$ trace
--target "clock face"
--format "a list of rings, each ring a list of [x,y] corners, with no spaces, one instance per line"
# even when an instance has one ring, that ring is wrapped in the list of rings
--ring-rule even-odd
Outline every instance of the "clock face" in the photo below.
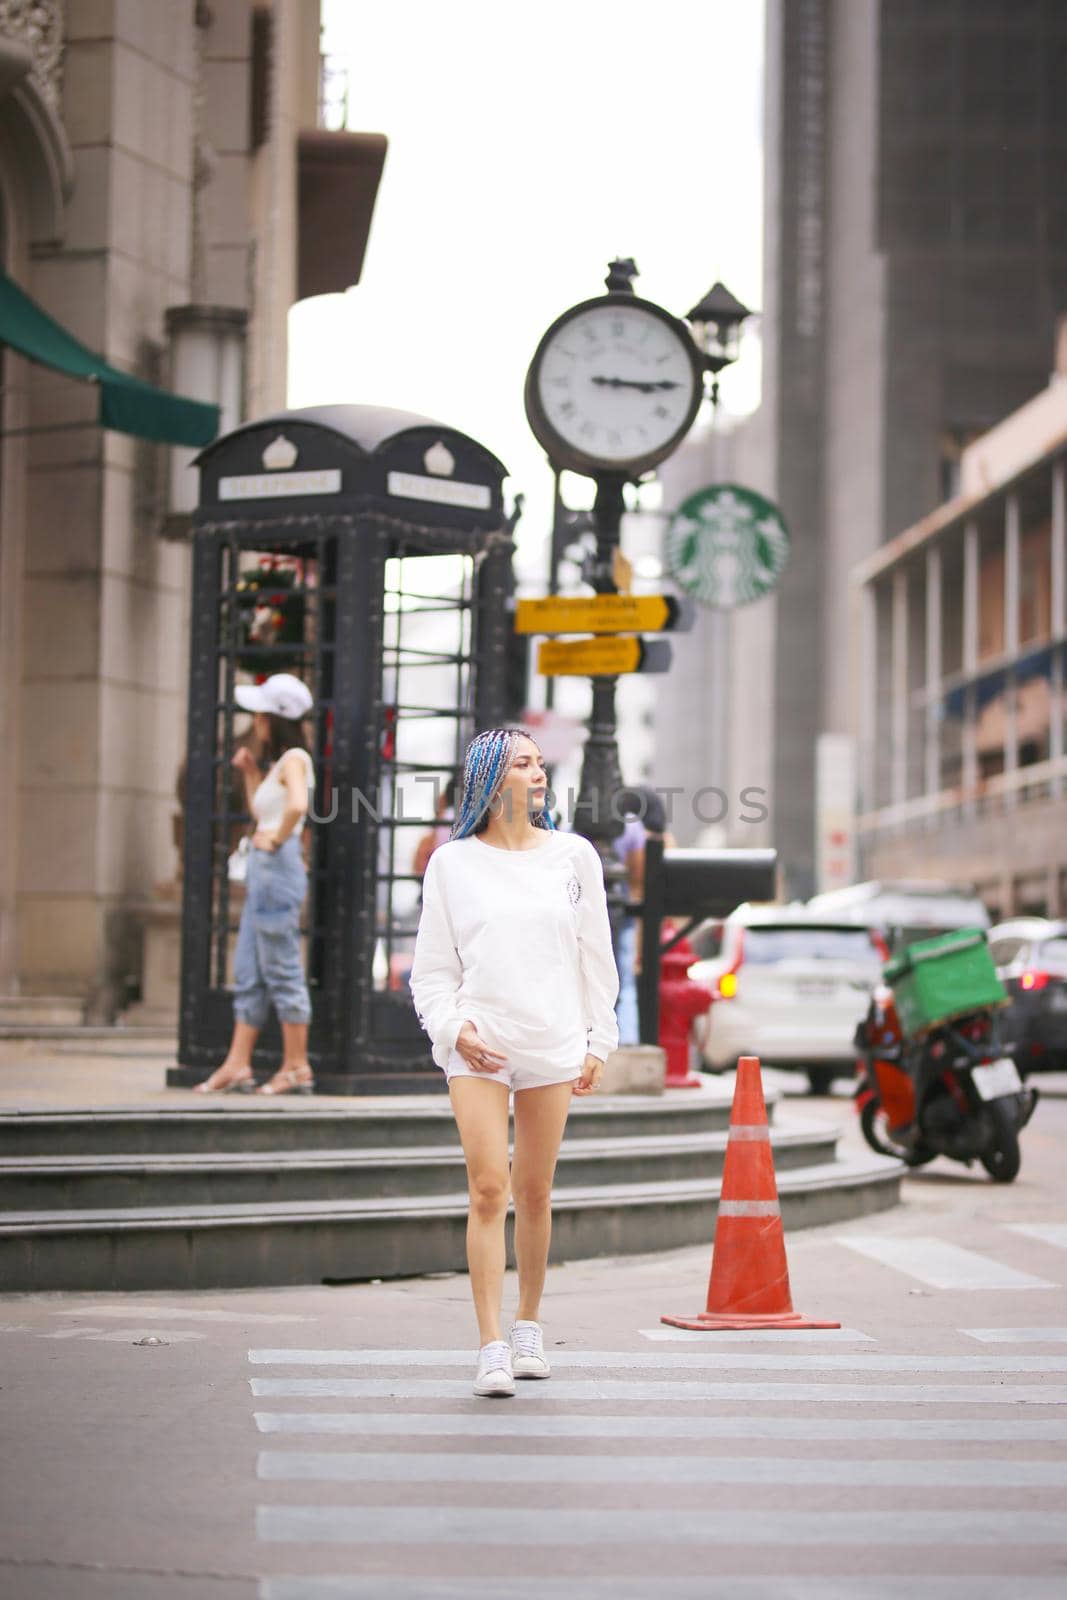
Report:
[[[534,430],[552,458],[576,469],[649,466],[664,458],[691,426],[702,397],[702,379],[697,355],[688,331],[663,312],[630,296],[610,296],[575,308],[547,332],[535,356],[528,380],[528,412]]]

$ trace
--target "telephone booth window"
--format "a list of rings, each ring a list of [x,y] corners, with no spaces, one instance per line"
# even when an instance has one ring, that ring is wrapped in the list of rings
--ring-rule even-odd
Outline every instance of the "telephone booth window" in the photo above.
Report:
[[[474,666],[473,559],[457,555],[402,555],[386,560],[380,698],[382,723],[380,812],[382,819],[378,843],[378,922],[373,974],[375,989],[398,993],[406,992],[421,902],[421,878],[414,868],[418,843],[434,825],[436,805],[474,732],[473,677]]]

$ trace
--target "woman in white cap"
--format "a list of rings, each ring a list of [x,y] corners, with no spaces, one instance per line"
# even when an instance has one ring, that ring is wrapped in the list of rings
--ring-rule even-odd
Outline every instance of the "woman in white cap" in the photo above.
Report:
[[[449,841],[431,854],[423,881],[423,902],[410,981],[418,1018],[433,1043],[433,1058],[445,1072],[465,1157],[470,1198],[466,1250],[481,1345],[473,1393],[488,1397],[515,1394],[515,1378],[549,1378],[539,1317],[551,1232],[551,1186],[571,1098],[598,1090],[607,1056],[619,1042],[614,1007],[618,990],[601,861],[588,839],[553,828],[543,759],[535,742],[520,729],[500,728],[477,734],[466,752],[462,799]],[[510,1189],[514,1202],[520,1303],[507,1341],[501,1335],[501,1301],[505,1261],[505,1219]],[[514,1094],[514,1153],[509,1167],[509,1095]]]
[[[240,921],[234,959],[234,1029],[226,1060],[196,1089],[202,1093],[246,1091],[253,1089],[252,1051],[273,1002],[284,1038],[282,1067],[258,1092],[269,1095],[312,1092],[313,1078],[307,1054],[310,1001],[300,953],[300,915],[308,882],[300,842],[314,781],[314,769],[301,726],[312,707],[312,696],[304,683],[290,674],[275,674],[259,685],[237,687],[235,696],[238,706],[253,713],[253,734],[264,762],[271,764],[265,775],[250,748],[239,749],[233,760],[244,780],[248,808],[255,822],[248,858],[245,900]]]

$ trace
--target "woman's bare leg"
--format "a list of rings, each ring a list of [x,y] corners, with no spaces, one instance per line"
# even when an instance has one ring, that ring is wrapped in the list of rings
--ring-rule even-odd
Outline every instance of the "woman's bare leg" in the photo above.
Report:
[[[251,1078],[253,1049],[260,1030],[257,1026],[238,1020],[234,1024],[230,1045],[225,1059],[213,1073],[196,1088],[209,1092],[220,1089],[233,1082]]]
[[[457,1077],[450,1084],[450,1094],[467,1166],[470,1203],[467,1231],[467,1258],[481,1345],[500,1339],[501,1302],[505,1262],[505,1220],[509,1193],[508,1170],[508,1086],[489,1078]]]
[[[225,1061],[221,1065],[220,1070],[228,1069],[237,1075],[251,1068],[253,1051],[260,1029],[256,1026],[239,1020],[234,1023],[233,1033]]]
[[[511,1178],[515,1209],[515,1246],[519,1280],[518,1320],[538,1321],[551,1237],[551,1191],[559,1149],[572,1099],[570,1082],[515,1092],[515,1139]]]

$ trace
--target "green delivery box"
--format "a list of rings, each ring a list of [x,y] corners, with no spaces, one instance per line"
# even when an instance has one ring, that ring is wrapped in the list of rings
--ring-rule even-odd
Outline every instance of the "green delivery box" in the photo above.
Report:
[[[1008,996],[998,978],[985,934],[981,929],[961,929],[910,944],[886,964],[883,975],[893,989],[901,1025],[906,1035],[914,1037],[934,1026],[979,1009],[1003,1004]]]

